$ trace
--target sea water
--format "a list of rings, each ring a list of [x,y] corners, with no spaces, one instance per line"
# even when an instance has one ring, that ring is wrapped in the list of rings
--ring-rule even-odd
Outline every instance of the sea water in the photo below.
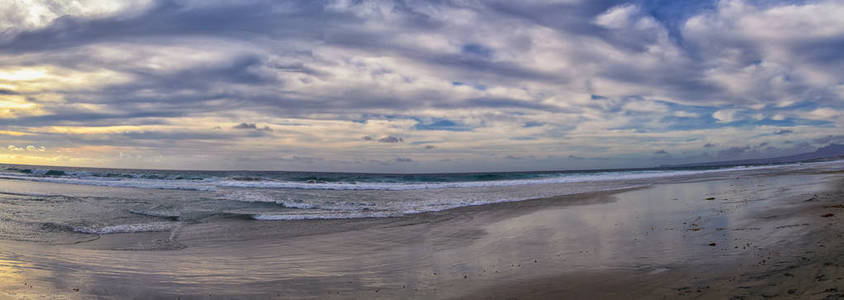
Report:
[[[470,206],[639,187],[686,178],[700,178],[807,169],[841,162],[823,163],[694,168],[519,172],[454,173],[450,174],[384,174],[250,171],[190,171],[109,169],[0,165],[0,239],[57,242],[76,242],[88,235],[135,232],[170,231],[177,227],[221,217],[257,221],[399,217],[407,215]]]

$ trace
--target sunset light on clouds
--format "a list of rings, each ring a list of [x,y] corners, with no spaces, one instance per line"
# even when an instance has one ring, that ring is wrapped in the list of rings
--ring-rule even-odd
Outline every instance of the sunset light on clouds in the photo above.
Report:
[[[838,1],[518,1],[108,1],[14,1],[0,9],[0,163],[133,168],[309,170],[402,172],[571,169],[654,166],[663,164],[790,155],[844,141],[844,2]]]

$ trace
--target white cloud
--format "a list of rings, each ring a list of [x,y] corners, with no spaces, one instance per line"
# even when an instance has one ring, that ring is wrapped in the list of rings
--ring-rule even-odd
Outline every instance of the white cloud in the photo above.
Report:
[[[844,35],[839,1],[757,6],[750,2],[724,0],[713,10],[701,10],[675,31],[671,23],[648,14],[647,2],[606,7],[595,1],[511,2],[494,5],[481,1],[437,2],[333,1],[325,11],[320,3],[262,3],[260,13],[248,14],[250,7],[227,1],[178,1],[181,7],[163,16],[147,16],[147,2],[98,8],[99,3],[70,2],[46,9],[42,2],[8,8],[17,19],[6,21],[7,35],[46,28],[59,14],[81,19],[101,18],[101,22],[81,22],[70,31],[59,25],[39,34],[23,35],[23,41],[0,46],[0,107],[0,118],[17,118],[0,130],[36,133],[7,143],[46,145],[67,155],[85,156],[87,143],[108,144],[113,156],[97,154],[97,160],[163,157],[160,161],[174,163],[190,157],[197,163],[218,163],[217,155],[283,162],[307,170],[308,163],[290,161],[305,154],[323,160],[321,167],[358,163],[389,157],[406,157],[421,163],[453,158],[484,167],[495,157],[600,156],[628,157],[664,149],[676,157],[702,149],[702,141],[720,145],[738,145],[777,128],[731,128],[729,123],[741,120],[832,120],[841,123],[840,105],[842,97],[840,50],[828,47]],[[225,20],[208,20],[190,10],[200,7],[208,14],[237,8],[248,12]],[[169,16],[168,30],[127,27]],[[242,123],[269,125],[273,131],[236,131],[229,128]],[[403,137],[404,143],[365,143],[361,137]],[[457,124],[450,130],[419,130],[438,120]],[[799,131],[834,135],[839,126]],[[8,147],[10,151],[46,152],[46,147]],[[808,111],[792,108],[808,101],[820,108]],[[425,150],[422,145],[435,145],[436,151]],[[710,124],[709,114],[720,124]]]
[[[638,13],[638,8],[632,4],[623,4],[611,8],[595,18],[594,23],[612,29],[620,29],[629,26],[632,22],[633,17]]]
[[[683,26],[683,37],[691,45],[696,47],[704,62],[706,79],[725,88],[726,96],[744,102],[754,103],[765,102],[793,102],[805,95],[800,91],[833,91],[843,74],[840,64],[825,62],[830,58],[822,56],[825,52],[837,50],[833,41],[844,36],[844,4],[840,1],[821,1],[803,4],[791,4],[757,7],[740,0],[725,0],[719,2],[717,10],[692,17]]]
[[[44,28],[60,17],[100,18],[129,13],[131,15],[150,6],[153,1],[149,0],[135,0],[109,1],[87,0],[59,1],[39,0],[12,0],[4,2],[0,9],[0,30],[0,37],[3,37],[3,33],[7,34]]]
[[[813,119],[828,120],[832,120],[837,118],[841,116],[841,112],[830,108],[818,108],[808,113],[808,116]]]
[[[10,151],[15,151],[20,152],[18,151],[39,152],[44,152],[47,150],[45,146],[40,146],[28,145],[19,147],[14,145],[8,145],[7,148]]]
[[[729,110],[720,110],[713,113],[712,117],[716,119],[718,122],[723,123],[727,123],[731,122],[736,121],[736,114],[740,111],[732,109],[727,109]]]
[[[678,117],[695,118],[699,117],[699,114],[690,112],[682,111],[678,111],[680,110],[676,111],[675,111],[672,113],[673,115]]]

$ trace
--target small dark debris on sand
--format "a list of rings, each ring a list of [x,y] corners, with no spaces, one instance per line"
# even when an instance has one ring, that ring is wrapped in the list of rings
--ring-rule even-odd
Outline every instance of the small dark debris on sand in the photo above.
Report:
[[[713,247],[717,245],[717,244],[713,242],[709,244],[709,246],[713,246]]]
[[[713,197],[709,197],[704,200],[714,200],[717,198]]]
[[[835,215],[831,213],[828,213],[821,216],[822,217],[823,217],[827,218],[825,217],[831,217]]]

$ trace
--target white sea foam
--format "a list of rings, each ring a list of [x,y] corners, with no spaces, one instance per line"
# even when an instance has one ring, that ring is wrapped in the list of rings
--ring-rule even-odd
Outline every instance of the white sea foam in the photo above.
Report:
[[[60,175],[34,175],[30,173],[0,171],[0,178],[63,183],[167,189],[217,190],[216,199],[211,199],[211,193],[181,192],[172,200],[173,192],[148,191],[150,198],[143,201],[126,203],[125,212],[163,218],[199,220],[211,215],[224,216],[231,215],[266,221],[324,219],[383,218],[438,211],[463,207],[602,191],[618,190],[644,186],[659,182],[674,181],[676,176],[695,176],[688,179],[711,178],[759,173],[742,171],[773,168],[773,172],[815,168],[817,164],[792,164],[790,165],[741,167],[703,170],[653,170],[553,173],[481,174],[447,174],[402,176],[370,174],[331,174],[324,176],[332,180],[361,180],[366,182],[351,183],[318,181],[305,182],[306,175],[284,173],[272,174],[257,173],[248,180],[229,180],[238,177],[209,173],[202,180],[186,179],[151,179],[151,177],[182,178],[181,173],[153,173],[145,178],[121,176],[90,176],[86,174]],[[121,214],[115,220],[104,214],[103,218],[70,225],[46,226],[60,230],[94,234],[133,232],[166,231],[175,228],[180,223],[171,221],[136,224],[102,225],[126,222]],[[484,177],[510,179],[479,181],[456,181]],[[122,197],[95,200],[122,203]],[[441,182],[421,183],[417,180],[441,179]],[[79,201],[87,209],[94,209],[88,201]],[[149,222],[166,220],[148,218]],[[709,177],[696,175],[712,173]],[[519,177],[531,177],[528,179],[511,179]],[[288,178],[295,181],[284,181],[280,178]],[[652,178],[671,178],[663,180]]]
[[[0,191],[0,194],[5,195],[15,196],[34,197],[61,197],[64,195],[57,194],[53,194],[33,193],[20,193],[10,192]]]
[[[703,170],[676,170],[614,171],[591,173],[562,173],[553,176],[527,179],[494,180],[484,181],[465,181],[418,183],[414,182],[315,182],[272,180],[259,180],[247,181],[213,177],[206,177],[202,179],[151,179],[139,177],[113,177],[91,176],[90,172],[82,171],[63,171],[66,175],[56,176],[46,176],[34,173],[45,173],[48,171],[39,170],[30,175],[17,172],[0,172],[0,179],[9,179],[56,183],[103,186],[140,188],[209,191],[216,191],[218,187],[240,188],[287,189],[327,190],[412,190],[487,187],[538,184],[569,183],[622,180],[632,180],[694,175],[736,171],[775,168],[783,166],[753,166]],[[276,199],[255,199],[255,202],[274,202]]]
[[[174,210],[146,210],[130,209],[129,212],[135,214],[155,217],[166,218],[178,218],[181,216],[181,212]]]
[[[221,199],[232,200],[244,202],[261,203],[275,203],[287,208],[304,209],[311,209],[318,208],[316,204],[311,204],[300,201],[296,201],[288,199],[280,199],[278,195],[273,195],[254,190],[232,190],[220,196]]]
[[[542,178],[507,180],[448,182],[420,183],[396,183],[368,182],[346,183],[315,183],[284,181],[239,181],[223,180],[215,184],[221,187],[256,188],[266,188],[277,189],[281,188],[294,189],[339,190],[414,190],[431,189],[484,187],[563,183],[645,179],[682,176],[712,173],[773,168],[778,166],[762,166],[742,167],[706,170],[649,171],[626,171],[595,173],[579,173],[563,174],[559,176]]]
[[[90,234],[102,234],[125,233],[154,232],[168,231],[176,227],[179,224],[172,222],[156,222],[152,223],[125,224],[106,226],[70,226],[71,230],[76,232]]]
[[[221,199],[232,200],[244,202],[272,203],[276,203],[276,199],[269,195],[257,191],[247,190],[231,190],[233,191],[228,191],[220,196]]]
[[[400,217],[403,214],[392,212],[350,212],[348,213],[333,213],[327,214],[323,213],[305,214],[255,214],[251,216],[253,219],[263,221],[280,221],[303,220],[335,219],[348,219],[371,218]]]
[[[535,195],[526,197],[484,198],[482,200],[453,198],[431,199],[411,201],[394,201],[382,204],[372,208],[368,207],[362,209],[361,206],[335,205],[330,208],[322,208],[318,211],[311,211],[303,213],[295,212],[265,213],[253,214],[251,216],[254,220],[269,221],[303,220],[320,219],[345,219],[368,218],[398,217],[408,215],[430,212],[434,212],[463,207],[485,205],[499,203],[524,201],[537,198]],[[590,192],[601,191],[621,190],[648,186],[644,185],[622,185],[605,187],[596,190],[574,191],[570,194],[588,191]]]
[[[287,208],[306,209],[313,209],[318,208],[320,207],[316,205],[303,202],[289,201],[279,200],[275,202]]]
[[[216,189],[212,181],[174,180],[144,179],[117,179],[97,177],[47,177],[29,176],[13,175],[5,173],[0,175],[0,179],[9,179],[41,182],[70,184],[87,185],[117,187],[145,188],[150,189],[196,190],[199,191],[215,191]]]

